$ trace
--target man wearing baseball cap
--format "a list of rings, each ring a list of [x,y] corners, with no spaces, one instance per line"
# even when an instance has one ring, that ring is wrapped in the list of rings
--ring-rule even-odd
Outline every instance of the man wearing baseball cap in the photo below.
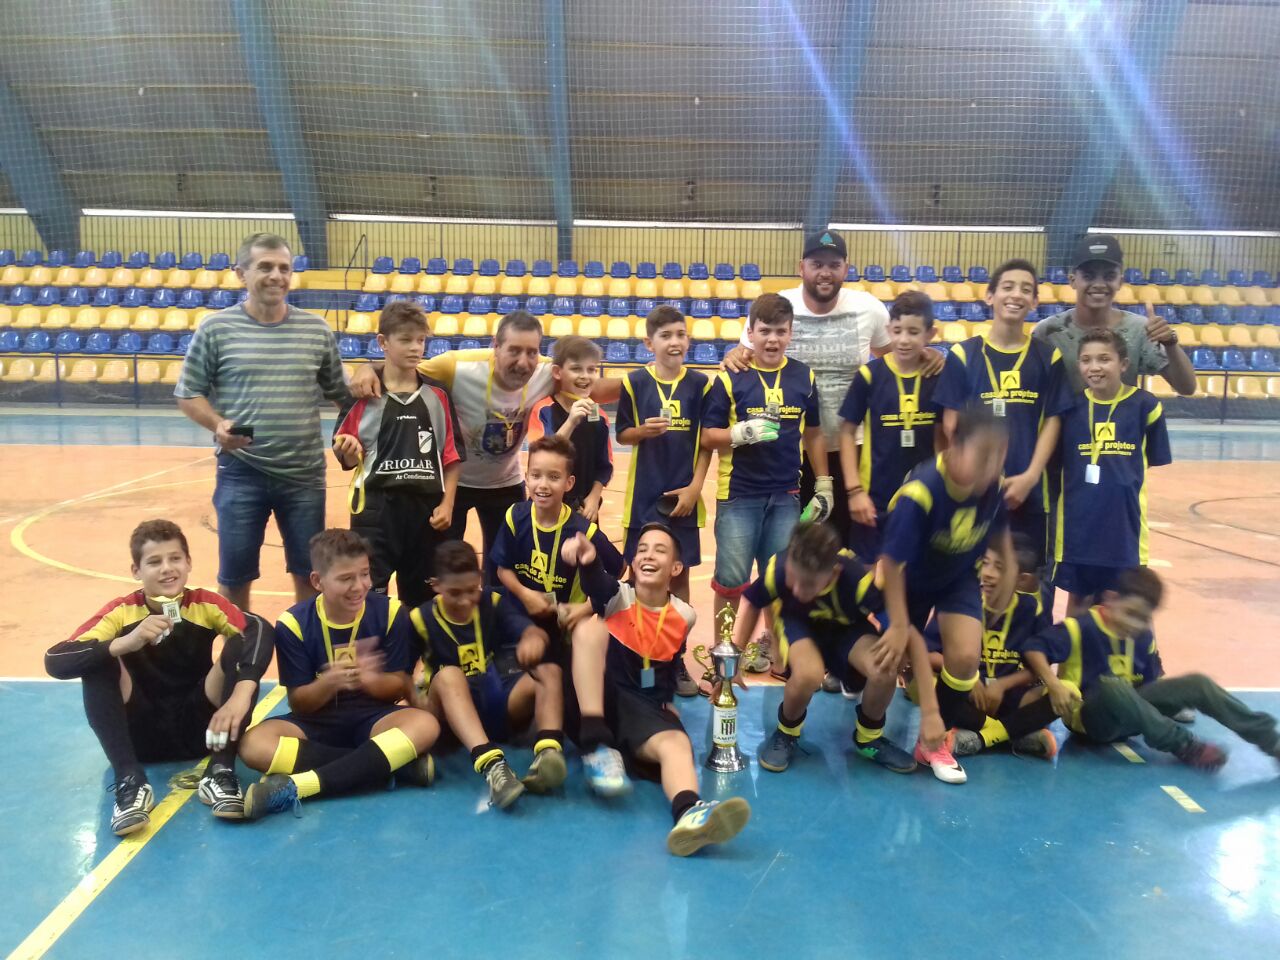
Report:
[[[1071,285],[1077,295],[1076,307],[1037,323],[1032,336],[1046,341],[1060,351],[1068,378],[1077,394],[1085,388],[1077,363],[1080,340],[1088,330],[1104,327],[1112,329],[1124,339],[1131,362],[1121,378],[1126,385],[1137,385],[1140,376],[1160,374],[1179,395],[1193,395],[1197,386],[1193,365],[1178,343],[1176,332],[1147,304],[1147,320],[1114,307],[1114,299],[1122,284],[1123,258],[1121,247],[1113,235],[1089,234],[1081,238],[1071,258]]]

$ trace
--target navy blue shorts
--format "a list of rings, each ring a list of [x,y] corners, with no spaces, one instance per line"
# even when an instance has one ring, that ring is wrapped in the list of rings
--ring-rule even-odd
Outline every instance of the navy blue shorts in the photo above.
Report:
[[[515,686],[525,674],[521,672],[506,674],[500,674],[493,669],[484,674],[467,678],[472,700],[486,734],[493,741],[504,741],[510,739],[511,733],[508,711],[508,701]]]
[[[355,699],[334,701],[316,713],[308,714],[288,713],[279,718],[295,725],[301,729],[306,739],[344,749],[353,749],[370,739],[372,728],[383,718],[406,707],[379,701],[366,697]]]
[[[923,632],[931,613],[951,613],[969,616],[981,623],[983,619],[983,607],[980,586],[976,571],[965,573],[947,584],[909,585],[907,592],[910,624]]]
[[[682,562],[687,568],[701,564],[700,540],[700,529],[696,527],[676,526],[670,528],[680,545]],[[642,525],[627,527],[623,551],[624,560],[629,563],[634,559]],[[655,515],[654,522],[667,522],[664,518]]]
[[[1114,589],[1119,575],[1126,568],[1078,564],[1061,562],[1055,565],[1053,581],[1055,586],[1071,594],[1095,597],[1108,590]]]
[[[865,619],[856,620],[847,626],[829,621],[814,621],[783,615],[774,623],[780,637],[788,646],[802,639],[808,639],[815,644],[821,654],[827,672],[844,682],[850,689],[859,690],[865,683],[866,678],[849,664],[849,653],[860,638],[867,635],[878,635],[878,631]]]

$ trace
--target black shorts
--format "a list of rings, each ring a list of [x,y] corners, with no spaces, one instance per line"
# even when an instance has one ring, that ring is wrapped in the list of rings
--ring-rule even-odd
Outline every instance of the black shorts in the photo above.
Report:
[[[440,502],[441,496],[425,496],[393,490],[368,491],[363,512],[351,516],[351,529],[365,537],[372,545],[371,572],[374,590],[385,593],[392,574],[396,575],[398,598],[408,607],[419,606],[431,597],[427,582],[434,574],[433,566],[435,549],[445,539],[445,534],[430,527],[430,516]]]
[[[1002,720],[1021,709],[1021,700],[1039,684],[1033,683],[1028,683],[1006,691],[996,712],[996,719]]]
[[[616,746],[625,754],[634,759],[640,747],[655,735],[670,730],[685,732],[680,718],[672,709],[639,691],[610,681],[606,677],[605,702],[606,721],[614,735]]]
[[[372,728],[383,718],[406,707],[400,705],[387,703],[368,698],[351,700],[335,701],[313,714],[288,713],[279,718],[295,725],[301,729],[306,739],[343,749],[353,749],[370,739]]]
[[[217,708],[208,701],[202,682],[185,695],[153,699],[135,683],[125,708],[130,738],[140,762],[160,762],[196,759],[208,754],[206,735],[209,723]]]
[[[830,621],[815,621],[782,615],[774,623],[784,650],[789,651],[790,644],[806,638],[813,642],[821,653],[826,671],[843,682],[852,690],[860,690],[865,686],[866,678],[849,664],[849,655],[853,647],[860,638],[867,635],[878,635],[878,631],[867,619],[861,618],[846,626]]]
[[[508,741],[513,733],[509,720],[508,701],[516,685],[525,674],[521,672],[502,674],[492,669],[484,674],[467,678],[473,704],[486,734],[493,741]]]

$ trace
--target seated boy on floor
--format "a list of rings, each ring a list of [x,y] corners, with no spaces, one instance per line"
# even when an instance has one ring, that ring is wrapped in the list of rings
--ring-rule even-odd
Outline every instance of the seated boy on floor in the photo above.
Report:
[[[146,828],[155,799],[142,763],[195,759],[213,751],[197,793],[217,818],[236,819],[243,817],[243,799],[234,769],[235,753],[251,717],[261,677],[272,657],[271,630],[260,618],[246,614],[216,593],[186,586],[193,566],[187,540],[178,525],[164,519],[140,523],[130,535],[131,570],[142,589],[110,602],[65,640],[49,649],[45,656],[46,671],[59,680],[81,679],[85,714],[113,769],[115,801],[110,829],[122,837]],[[213,658],[213,641],[220,636],[224,641],[220,656]]]
[[[255,726],[242,740],[241,756],[247,765],[266,774],[245,793],[245,819],[254,819],[297,807],[299,800],[318,795],[337,795],[386,783],[393,772],[410,782],[429,787],[434,772],[429,750],[440,732],[436,719],[427,711],[397,704],[409,692],[411,659],[409,618],[398,600],[371,591],[370,544],[354,530],[329,529],[313,536],[310,545],[312,568],[311,583],[320,595],[295,605],[281,615],[275,631],[280,682],[287,688],[290,713]]]
[[[595,544],[580,532],[562,546],[564,562],[578,567],[584,589],[602,619],[591,619],[575,637],[575,678],[590,671],[596,685],[603,685],[604,714],[590,715],[584,705],[582,723],[584,737],[590,727],[606,727],[594,735],[607,744],[615,743],[630,759],[657,767],[675,821],[666,841],[671,854],[687,857],[709,844],[726,842],[740,832],[750,817],[748,801],[737,796],[720,802],[701,800],[691,743],[672,704],[676,680],[676,660],[696,619],[692,606],[670,593],[671,579],[681,571],[680,543],[666,525],[650,523],[641,530],[632,567],[633,583],[621,583],[600,561]],[[630,789],[624,770],[616,769],[616,794]],[[605,747],[616,758],[616,749]]]
[[[498,589],[484,587],[478,555],[469,543],[454,540],[440,545],[434,555],[433,599],[410,613],[411,622],[421,641],[419,650],[431,679],[425,707],[446,724],[461,744],[469,750],[474,769],[488,781],[491,805],[507,810],[527,788],[536,793],[547,793],[564,783],[562,674],[558,665],[544,661],[550,651],[548,633],[533,624],[520,603]],[[498,742],[527,727],[534,720],[534,760],[523,782],[514,775]]]
[[[1276,759],[1280,759],[1280,740],[1275,716],[1253,710],[1202,673],[1165,678],[1152,630],[1152,620],[1163,599],[1163,585],[1157,573],[1143,566],[1122,571],[1094,607],[1028,639],[1021,646],[1024,660],[1047,687],[1053,707],[1072,731],[1096,742],[1113,743],[1141,733],[1150,748],[1172,754],[1182,762],[1198,769],[1217,772],[1227,761],[1227,752],[1213,743],[1198,739],[1172,717],[1187,706],[1204,713]]]

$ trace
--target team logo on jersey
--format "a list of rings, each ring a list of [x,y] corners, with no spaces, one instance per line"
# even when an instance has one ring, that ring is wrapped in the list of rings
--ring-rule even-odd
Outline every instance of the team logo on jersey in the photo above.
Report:
[[[901,413],[913,413],[917,412],[917,400],[916,396],[909,394],[903,394],[900,398],[900,403],[899,405]]]
[[[961,508],[955,512],[951,520],[950,531],[953,541],[966,542],[972,535],[976,512],[976,508]]]
[[[983,641],[983,649],[984,655],[988,655],[1001,652],[1004,648],[1004,641],[1001,632],[997,630],[988,630],[984,632]]]
[[[548,557],[544,552],[535,549],[530,555],[530,567],[540,575],[545,575],[548,568]]]
[[[333,649],[333,664],[354,664],[356,661],[356,646],[353,642]]]
[[[1116,438],[1115,431],[1115,424],[1110,422],[1093,423],[1093,437],[1095,443],[1100,444],[1110,442],[1114,442]]]
[[[664,410],[669,418],[674,421],[682,418],[682,404],[681,400],[673,398],[664,402],[663,405]]]
[[[1133,674],[1133,657],[1123,654],[1112,654],[1108,656],[1108,662],[1111,672],[1118,677],[1128,680],[1131,682],[1136,679]]]
[[[1002,371],[999,378],[1001,391],[1016,390],[1021,389],[1020,374],[1019,370]]]
[[[517,442],[517,426],[509,421],[489,419],[485,423],[480,438],[480,447],[483,452],[492,456],[499,456],[510,450]]]
[[[468,644],[459,644],[458,649],[459,664],[465,675],[472,676],[480,674],[482,670],[478,645],[474,643]]]
[[[419,451],[423,454],[428,454],[432,452],[434,441],[434,437],[432,432],[428,430],[418,430],[418,445]]]
[[[782,408],[784,404],[784,393],[782,387],[764,387],[764,402],[766,407],[772,404],[776,404],[778,409]]]

